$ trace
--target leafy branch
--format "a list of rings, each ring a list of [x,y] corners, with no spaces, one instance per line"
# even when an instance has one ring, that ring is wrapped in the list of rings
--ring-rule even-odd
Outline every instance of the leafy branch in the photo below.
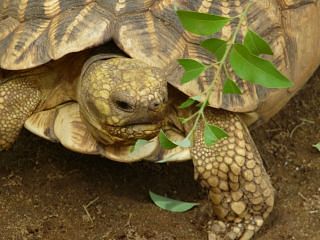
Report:
[[[183,27],[188,31],[195,34],[205,36],[215,34],[232,21],[238,21],[235,29],[231,36],[228,40],[224,40],[215,38],[210,38],[202,42],[201,46],[213,54],[217,61],[213,61],[211,65],[206,65],[194,59],[179,59],[178,61],[185,71],[180,84],[185,84],[196,79],[207,70],[211,68],[215,68],[215,75],[213,80],[204,92],[199,96],[193,96],[189,98],[178,107],[181,108],[186,108],[198,102],[199,109],[189,117],[182,120],[182,124],[193,120],[194,122],[192,127],[185,139],[179,142],[175,142],[167,138],[163,131],[160,132],[160,143],[163,148],[172,148],[176,146],[186,147],[190,147],[193,134],[201,120],[205,121],[204,142],[209,146],[215,143],[219,140],[228,136],[224,130],[211,124],[206,120],[204,112],[215,87],[219,84],[223,76],[227,77],[224,81],[222,94],[241,94],[241,90],[232,78],[228,68],[229,63],[235,75],[241,79],[268,88],[287,88],[292,86],[292,82],[278,71],[271,62],[259,57],[260,54],[265,54],[272,55],[273,53],[267,42],[258,34],[251,30],[248,30],[242,44],[236,41],[240,32],[241,26],[246,19],[250,8],[254,3],[250,0],[240,15],[230,18],[215,15],[189,11],[178,10],[177,13]]]
[[[199,96],[191,96],[178,107],[181,109],[190,107],[197,103],[198,110],[186,118],[181,119],[183,124],[193,120],[193,126],[185,138],[181,141],[171,141],[161,129],[159,137],[160,144],[163,148],[170,149],[177,146],[186,147],[190,147],[192,143],[191,139],[200,121],[204,121],[205,126],[204,131],[204,140],[206,145],[210,146],[223,138],[228,137],[228,134],[222,129],[209,123],[206,119],[204,114],[205,108],[209,105],[209,101],[214,89],[225,76],[222,90],[222,94],[242,94],[241,90],[232,76],[236,76],[241,80],[260,85],[266,88],[286,88],[290,87],[294,84],[277,70],[271,62],[259,57],[260,54],[272,55],[273,53],[267,42],[257,33],[250,29],[246,33],[242,42],[237,42],[241,27],[246,20],[250,9],[254,2],[253,0],[249,0],[242,13],[236,16],[230,18],[222,16],[191,11],[177,10],[176,13],[184,29],[194,34],[204,36],[211,36],[219,31],[228,24],[233,22],[237,22],[236,26],[230,37],[226,40],[215,38],[209,38],[200,43],[201,46],[212,54],[214,58],[211,64],[207,65],[194,59],[179,59],[178,61],[184,70],[184,73],[180,81],[182,85],[197,79],[208,70],[214,68],[215,75],[210,84]],[[231,70],[227,69],[230,65]]]

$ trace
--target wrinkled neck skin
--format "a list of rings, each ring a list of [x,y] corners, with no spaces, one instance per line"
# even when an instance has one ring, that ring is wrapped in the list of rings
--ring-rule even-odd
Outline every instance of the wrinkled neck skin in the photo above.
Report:
[[[46,109],[50,109],[56,106],[69,101],[78,101],[77,95],[78,85],[80,77],[81,71],[83,67],[87,60],[96,55],[96,52],[107,52],[111,50],[114,52],[114,48],[112,44],[108,44],[104,47],[100,47],[95,49],[88,49],[81,52],[68,54],[60,59],[56,60],[35,68],[29,70],[23,71],[23,75],[30,75],[30,81],[34,82],[41,92],[42,96],[42,100],[37,109],[37,111],[41,111]]]
[[[41,93],[41,100],[37,107],[35,111],[37,112],[53,108],[59,105],[69,101],[77,101],[76,94],[76,88],[82,67],[85,61],[88,57],[88,53],[86,51],[80,54],[71,54],[60,59],[56,61],[52,61],[48,63],[32,69],[24,70],[19,72],[15,71],[9,78],[15,79],[20,78],[26,79],[30,82],[34,83],[34,87],[38,89]]]

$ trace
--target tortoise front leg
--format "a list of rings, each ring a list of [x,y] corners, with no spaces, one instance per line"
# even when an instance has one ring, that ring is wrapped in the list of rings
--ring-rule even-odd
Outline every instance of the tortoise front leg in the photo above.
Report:
[[[274,191],[269,178],[263,166],[262,160],[246,126],[236,114],[221,110],[208,109],[205,113],[208,122],[217,126],[223,129],[228,133],[229,137],[221,141],[210,147],[206,146],[203,139],[204,123],[200,123],[194,135],[194,144],[191,150],[192,157],[195,168],[195,175],[200,181],[202,186],[209,189],[209,199],[213,205],[213,212],[217,219],[210,221],[209,240],[233,239],[248,240],[258,231],[272,210],[274,201]]]
[[[0,151],[8,149],[16,139],[25,121],[31,114],[36,108],[40,101],[40,92],[28,78],[21,77],[16,79],[4,81],[3,83],[0,83]]]

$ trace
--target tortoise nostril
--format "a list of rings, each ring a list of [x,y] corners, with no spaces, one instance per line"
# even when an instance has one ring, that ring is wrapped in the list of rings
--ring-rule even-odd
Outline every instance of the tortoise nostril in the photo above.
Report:
[[[154,111],[158,111],[161,107],[162,109],[162,106],[164,103],[165,102],[164,99],[160,99],[156,100],[153,100],[150,104],[149,109],[150,107],[150,110]]]
[[[154,102],[153,104],[153,108],[158,108],[160,105],[160,103],[158,102]]]
[[[116,105],[118,109],[123,110],[121,111],[132,112],[134,110],[133,106],[127,102],[122,100],[116,100],[115,102],[115,106]]]

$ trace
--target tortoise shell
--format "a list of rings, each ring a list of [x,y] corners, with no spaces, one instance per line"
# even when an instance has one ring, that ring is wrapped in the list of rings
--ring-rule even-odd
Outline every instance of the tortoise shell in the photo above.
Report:
[[[16,1],[0,0],[0,68],[13,70],[26,69],[44,64],[49,61],[58,59],[67,54],[102,44],[113,39],[117,45],[131,57],[141,60],[151,65],[164,69],[169,76],[168,81],[174,86],[189,96],[199,95],[212,81],[214,74],[214,70],[209,70],[197,80],[181,85],[179,81],[183,71],[177,63],[178,58],[192,58],[207,63],[213,62],[213,56],[199,45],[205,38],[194,35],[184,31],[175,13],[175,9],[182,9],[208,13],[213,13],[225,16],[237,16],[244,8],[248,0],[217,1],[203,0],[76,0],[22,0]],[[314,0],[255,0],[247,18],[247,22],[241,28],[242,35],[247,28],[251,28],[265,38],[272,48],[274,53],[271,59],[278,69],[292,80],[295,85],[291,89],[279,90],[268,89],[242,81],[238,79],[238,84],[243,91],[242,95],[228,94],[222,94],[223,78],[214,91],[209,101],[211,106],[237,112],[256,112],[260,117],[265,119],[270,117],[280,109],[290,98],[309,78],[320,62],[320,49],[319,45],[320,33],[320,1]],[[236,24],[232,24],[223,28],[218,37],[225,38],[229,37]]]

